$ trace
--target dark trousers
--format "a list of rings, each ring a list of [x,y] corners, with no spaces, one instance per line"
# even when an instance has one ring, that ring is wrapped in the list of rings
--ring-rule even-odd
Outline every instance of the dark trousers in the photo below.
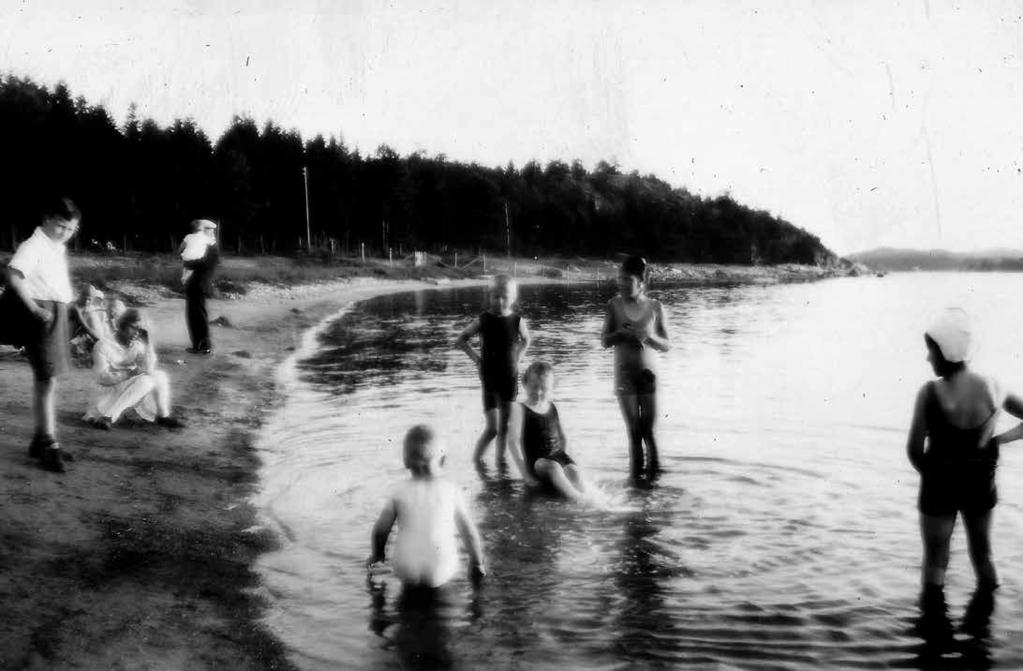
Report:
[[[200,350],[209,349],[213,346],[210,337],[210,333],[205,291],[200,282],[192,281],[186,285],[186,312],[188,329],[193,349]]]

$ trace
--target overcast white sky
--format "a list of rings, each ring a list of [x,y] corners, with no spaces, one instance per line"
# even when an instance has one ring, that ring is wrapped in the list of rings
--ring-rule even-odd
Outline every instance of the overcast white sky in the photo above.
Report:
[[[403,154],[418,150],[491,165],[579,158],[590,168],[602,159],[710,197],[728,191],[739,201],[777,214],[820,236],[835,252],[844,253],[885,245],[960,250],[1023,245],[1023,1],[1009,2],[784,2],[541,0],[536,1],[394,2],[327,0],[186,1],[4,0],[0,8],[0,69],[50,85],[62,80],[92,103],[101,103],[121,122],[130,103],[161,123],[190,116],[215,139],[238,113],[297,129],[306,137],[334,134],[366,154],[385,142]]]

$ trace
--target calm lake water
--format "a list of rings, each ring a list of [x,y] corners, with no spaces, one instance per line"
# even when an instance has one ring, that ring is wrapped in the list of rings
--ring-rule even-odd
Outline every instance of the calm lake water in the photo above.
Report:
[[[979,342],[974,367],[1023,392],[1021,274],[914,274],[789,285],[661,289],[652,291],[666,306],[674,349],[661,357],[659,438],[665,475],[650,489],[628,483],[626,437],[611,385],[611,353],[598,345],[603,309],[614,288],[589,286],[526,287],[519,301],[535,338],[530,355],[555,365],[557,401],[572,453],[615,504],[612,512],[584,509],[524,491],[516,473],[478,472],[471,464],[472,445],[482,425],[478,379],[466,356],[450,347],[455,336],[484,306],[484,289],[428,291],[385,297],[354,306],[323,329],[285,371],[290,398],[264,429],[262,512],[283,538],[282,550],[264,556],[261,565],[271,605],[267,620],[301,668],[778,668],[979,667],[1023,668],[1023,491],[1023,446],[1003,448],[994,536],[995,556],[1003,584],[990,616],[959,632],[974,583],[961,527],[956,532],[947,588],[950,624],[957,629],[955,652],[929,642],[936,624],[922,621],[918,600],[920,549],[915,504],[917,477],[905,458],[904,443],[916,389],[930,376],[921,332],[942,307],[958,303],[973,313]],[[447,475],[466,491],[483,537],[492,575],[478,592],[462,577],[435,603],[409,602],[392,576],[366,577],[370,530],[391,484],[405,477],[399,448],[405,429],[429,421],[448,438]]]

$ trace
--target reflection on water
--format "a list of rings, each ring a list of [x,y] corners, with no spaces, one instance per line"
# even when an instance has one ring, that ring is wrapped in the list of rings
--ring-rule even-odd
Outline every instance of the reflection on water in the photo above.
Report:
[[[993,545],[1003,585],[998,595],[972,593],[972,575],[961,532],[955,536],[946,599],[920,599],[916,476],[904,457],[905,434],[915,392],[929,374],[920,333],[933,314],[950,301],[963,301],[975,313],[982,346],[975,365],[1023,391],[1023,367],[1015,325],[1023,321],[1012,275],[896,275],[801,285],[663,289],[658,296],[668,309],[674,349],[661,359],[659,440],[665,475],[645,490],[629,483],[626,436],[611,386],[611,356],[598,342],[607,293],[588,287],[523,288],[521,302],[535,340],[530,356],[555,364],[559,409],[573,455],[611,501],[608,512],[581,508],[523,488],[516,473],[490,465],[474,468],[470,454],[482,424],[477,373],[463,353],[450,348],[457,334],[484,307],[484,290],[427,291],[379,299],[357,306],[323,331],[316,350],[303,356],[287,403],[265,428],[263,490],[258,502],[267,519],[286,532],[284,548],[261,562],[272,607],[268,619],[302,668],[580,668],[1023,668],[1023,488],[1012,486],[1023,466],[1011,448],[1003,452]],[[369,532],[391,483],[404,477],[399,448],[405,429],[425,420],[448,437],[447,476],[462,487],[479,524],[491,573],[478,591],[461,575],[442,593],[405,595],[392,576],[365,577]]]

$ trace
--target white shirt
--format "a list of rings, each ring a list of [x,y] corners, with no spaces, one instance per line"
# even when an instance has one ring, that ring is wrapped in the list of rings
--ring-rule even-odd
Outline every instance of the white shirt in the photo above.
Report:
[[[38,226],[32,236],[21,243],[9,263],[9,267],[20,271],[24,278],[25,293],[34,300],[54,301],[64,303],[70,303],[75,299],[68,268],[65,244],[53,240]]]
[[[214,241],[211,236],[202,231],[198,231],[185,236],[183,240],[183,249],[181,253],[181,260],[186,261],[200,260],[206,253],[207,249]]]

